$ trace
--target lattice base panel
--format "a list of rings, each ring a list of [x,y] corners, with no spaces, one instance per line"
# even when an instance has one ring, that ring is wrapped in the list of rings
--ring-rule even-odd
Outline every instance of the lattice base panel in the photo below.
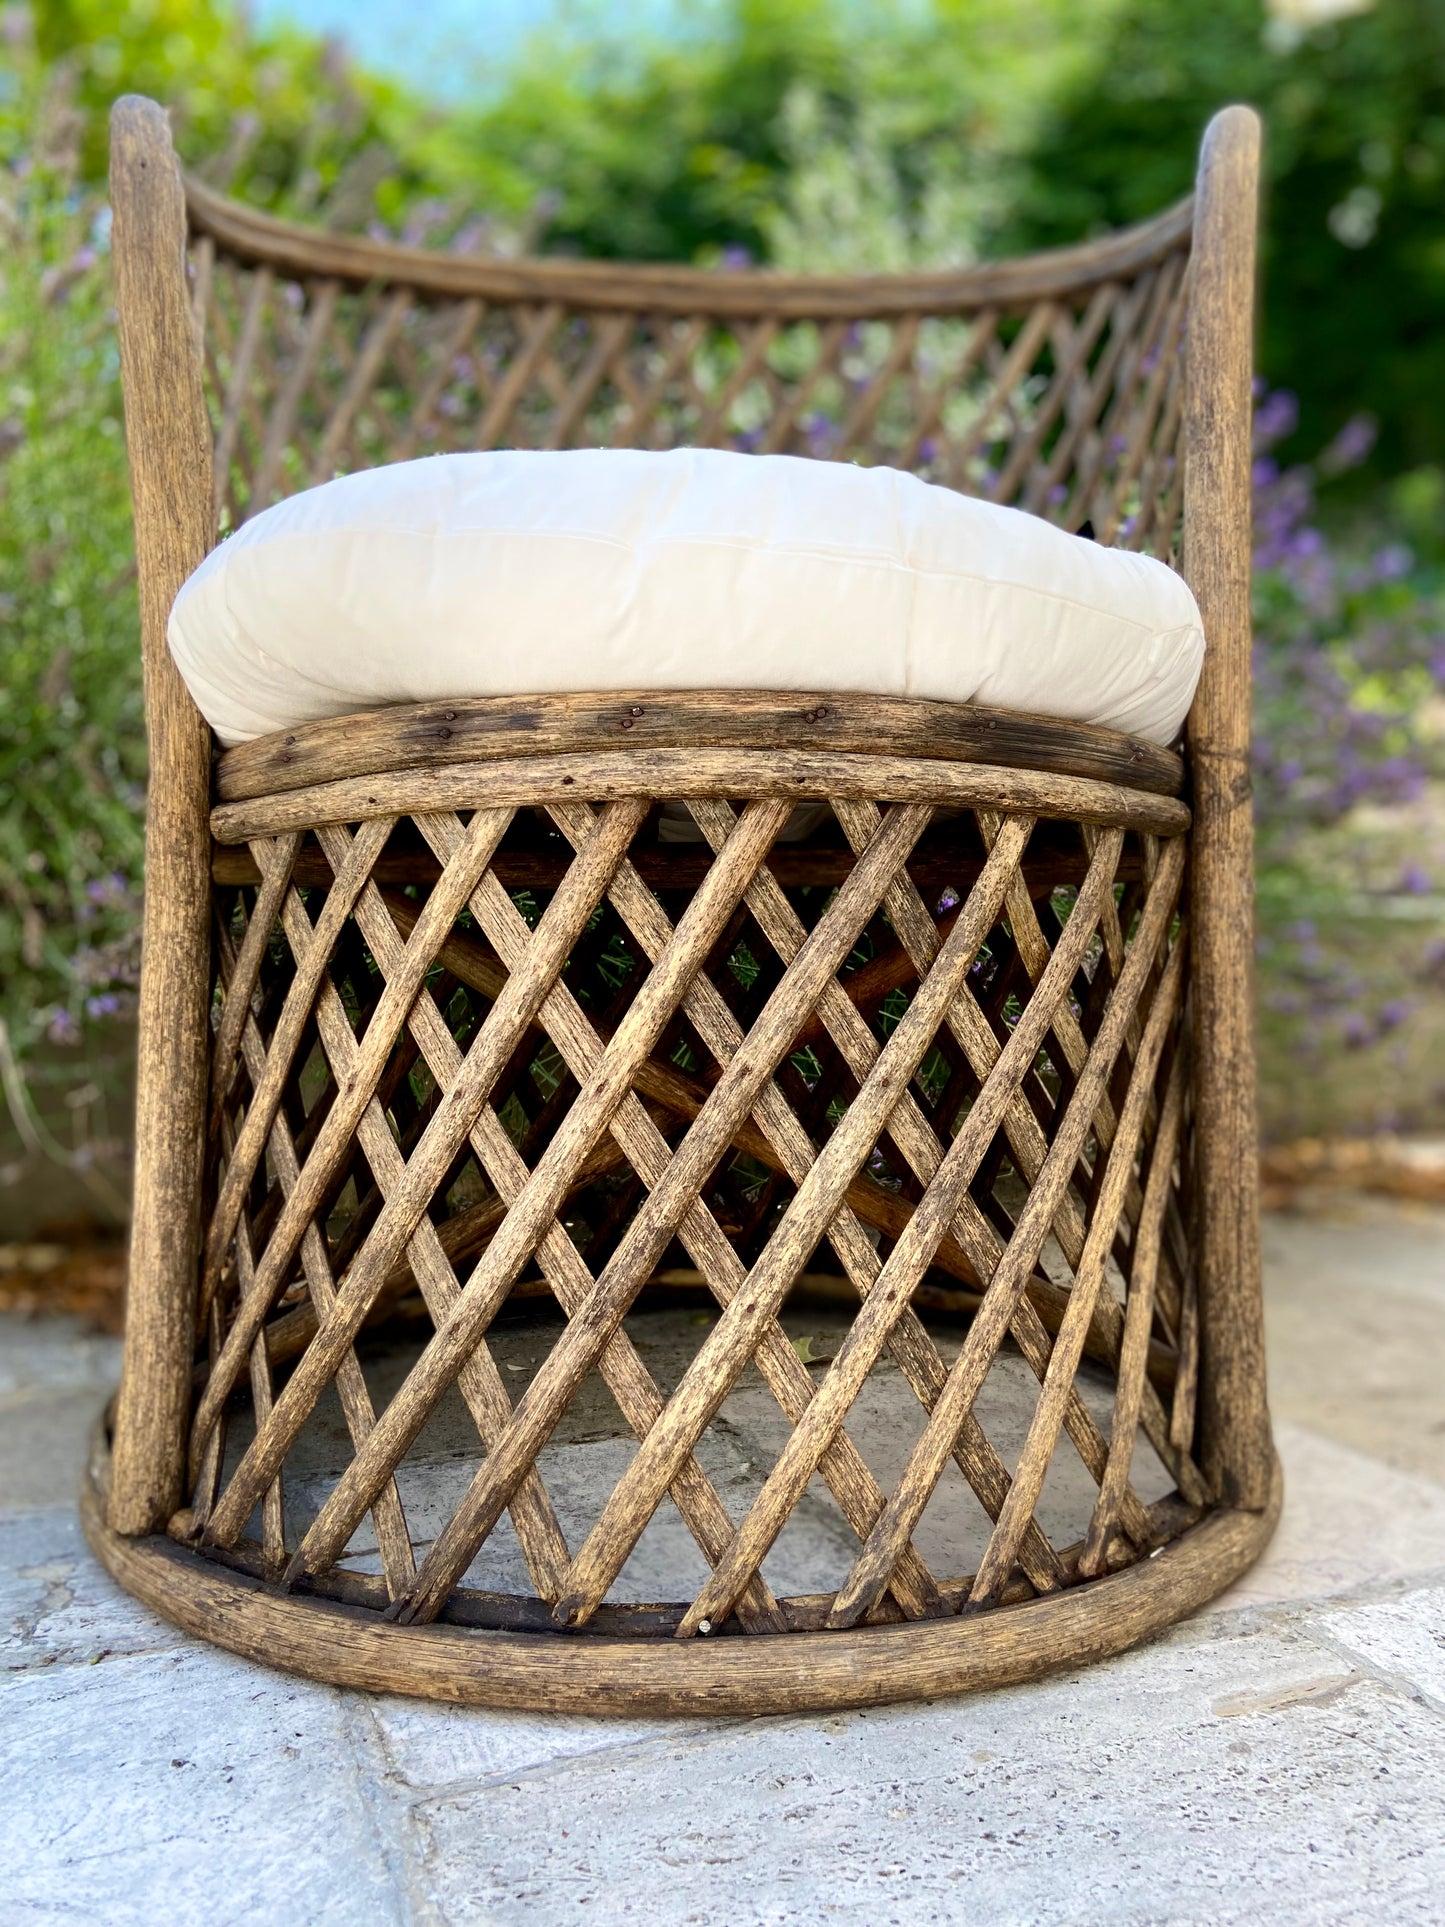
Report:
[[[769,1672],[752,1705],[876,1698],[875,1640],[927,1638],[935,1682],[997,1676],[984,1625],[1069,1628],[1047,1642],[1050,1664],[1132,1638],[1225,1582],[1263,1528],[1216,1518],[1199,1415],[1200,1315],[1193,1262],[1185,805],[1099,781],[919,759],[696,751],[539,758],[378,774],[226,805],[217,813],[216,956],[207,1211],[187,1486],[192,1502],[170,1524],[197,1598],[248,1600],[251,1615],[334,1614],[381,1643],[432,1622],[480,1644],[452,1696],[487,1696],[492,1635],[528,1638],[542,1706],[589,1651],[627,1697],[713,1705]],[[1143,1578],[1169,1544],[1226,1547],[1207,1576],[1191,1550],[1177,1586]],[[798,1637],[869,1674],[814,1691]],[[655,1651],[668,1686],[631,1685],[617,1643]],[[1120,1587],[1120,1625],[1085,1633]]]

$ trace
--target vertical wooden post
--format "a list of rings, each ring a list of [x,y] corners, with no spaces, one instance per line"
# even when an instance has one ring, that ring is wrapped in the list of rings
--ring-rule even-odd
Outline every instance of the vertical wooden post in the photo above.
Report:
[[[1251,708],[1251,382],[1260,124],[1253,111],[1236,105],[1215,116],[1204,137],[1197,187],[1188,342],[1184,571],[1201,607],[1207,644],[1203,673],[1188,724],[1194,807],[1192,890],[1196,1170],[1200,1196],[1201,1415],[1205,1464],[1225,1502],[1257,1511],[1268,1502],[1273,1458],[1266,1395],[1261,1277],[1254,1007],[1253,838],[1250,762]]]
[[[144,97],[126,97],[116,102],[111,119],[112,244],[139,583],[149,762],[144,929],[139,1010],[134,1214],[131,1234],[123,1379],[117,1409],[108,1515],[112,1530],[134,1535],[162,1527],[181,1501],[192,1357],[209,1026],[209,732],[169,656],[165,630],[174,595],[214,541],[210,433],[184,271],[186,221],[182,186],[164,111]]]

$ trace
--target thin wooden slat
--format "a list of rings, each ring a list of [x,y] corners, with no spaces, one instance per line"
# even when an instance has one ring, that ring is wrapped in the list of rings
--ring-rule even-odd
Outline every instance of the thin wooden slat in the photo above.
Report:
[[[291,369],[272,406],[247,505],[248,518],[268,507],[279,483],[285,451],[294,439],[298,414],[335,315],[340,285],[331,280],[311,286],[311,303],[302,337]]]
[[[853,1402],[949,1223],[996,1129],[1001,1112],[1034,1056],[1048,998],[1060,994],[1090,939],[1098,902],[1112,874],[1107,849],[1096,858],[1094,872],[1062,942],[1051,979],[1021,1016],[1012,1039],[929,1184],[822,1381],[807,1415],[790,1436],[739,1532],[739,1545],[748,1551],[769,1541],[788,1495],[801,1492],[827,1440]],[[1000,1270],[996,1271],[972,1331],[982,1331],[980,1321],[998,1301]],[[937,963],[888,1042],[887,1052],[937,973]],[[955,1376],[951,1372],[932,1406],[927,1438]],[[695,1607],[683,1623],[685,1634],[700,1630],[703,1614]],[[718,1591],[747,1564],[741,1551],[735,1572],[715,1576]],[[937,1011],[939,1023],[957,985],[951,981]],[[1026,1278],[1033,1265],[1033,1254],[1018,1262]],[[997,876],[1001,894],[1007,888],[1008,866]],[[987,1354],[989,1359],[1004,1333],[1000,1328]],[[880,1527],[876,1525],[868,1543],[874,1545]],[[956,1424],[944,1457],[950,1456]]]
[[[431,1121],[345,1279],[332,1312],[286,1386],[267,1426],[256,1434],[211,1522],[211,1534],[221,1544],[239,1537],[252,1504],[283,1457],[358,1330],[373,1297],[417,1231],[434,1190],[472,1126],[495,1080],[582,930],[609,875],[637,827],[641,812],[620,804],[605,814],[587,851],[580,856],[542,918],[527,970],[512,977],[490,1012],[443,1104]],[[393,1036],[401,1015],[411,1006],[441,931],[450,927],[486,862],[472,866],[472,855],[488,851],[502,824],[479,811],[467,828],[467,861],[457,859],[443,880],[455,879],[456,896],[433,918],[443,891],[434,891],[406,949],[420,966],[414,983],[409,970],[392,978],[368,1032],[368,1047],[394,990],[398,1016],[387,1019]],[[390,1450],[390,1437],[405,1400],[405,1386],[389,1406],[337,1489],[363,1477]],[[339,1550],[394,1463],[382,1469],[335,1551]],[[353,1078],[358,1117],[376,1076],[369,1068],[367,1078]],[[535,1233],[516,1265],[532,1254],[553,1213],[539,1214]],[[218,1398],[214,1379],[202,1400],[196,1426]],[[311,1532],[339,1505],[334,1492]],[[469,1313],[478,1302],[475,1277],[464,1305]],[[459,1302],[441,1327],[449,1331],[458,1323]],[[447,1383],[454,1381],[472,1348],[458,1359]],[[280,1225],[268,1246],[268,1262],[280,1239]],[[338,1103],[327,1121],[328,1129],[343,1107]],[[320,1141],[306,1169],[319,1162]]]
[[[1146,1381],[1148,1344],[1152,1321],[1164,1211],[1171,1184],[1183,1113],[1185,1054],[1179,1051],[1175,1057],[1152,1151],[1152,1160],[1139,1222],[1123,1338],[1118,1358],[1116,1391],[1107,1470],[1097,1498],[1080,1564],[1083,1576],[1097,1577],[1105,1568],[1109,1542],[1115,1529],[1119,1503],[1132,1456]]]
[[[845,1206],[827,1232],[860,1299],[866,1298],[876,1283],[882,1264],[854,1215],[900,1236],[912,1210],[880,1188],[855,1178],[845,1191]],[[796,1186],[805,1182],[816,1157],[811,1141],[775,1085],[764,1089],[754,1118],[765,1162],[778,1158]],[[872,1073],[881,1050],[864,1020],[835,982],[825,987],[818,1004],[822,1023],[861,1089]],[[928,1410],[947,1374],[932,1339],[911,1310],[905,1310],[889,1339],[896,1359],[911,1388]],[[747,901],[757,923],[787,965],[807,941],[799,918],[769,873],[761,870],[749,888]],[[979,1427],[971,1422],[963,1428],[955,1450],[959,1465],[990,1517],[996,1518],[1008,1485],[1008,1473]],[[943,1155],[918,1111],[912,1092],[905,1089],[886,1124],[926,1183]],[[688,1010],[719,1062],[725,1062],[742,1043],[742,1033],[729,1014],[719,1014],[702,981]],[[1027,1574],[1041,1591],[1058,1584],[1058,1564],[1041,1533],[1023,1548]],[[731,811],[723,804],[694,802],[694,813],[713,847],[720,847],[731,827]],[[990,858],[989,871],[1017,862],[1033,825],[1021,818],[1000,857]],[[656,918],[649,893],[642,892],[623,912],[646,942],[644,919]],[[945,1238],[934,1258],[976,1279],[979,1275],[953,1241]],[[861,856],[882,822],[875,808],[868,832],[856,842]],[[896,880],[884,898],[889,903],[898,887]],[[983,885],[982,903],[990,902],[989,886]]]
[[[479,452],[496,447],[507,433],[516,409],[542,362],[553,336],[563,320],[563,310],[559,304],[549,303],[532,313],[530,326],[506,372],[493,394],[476,432],[474,445]]]
[[[787,449],[799,417],[824,381],[836,376],[835,359],[846,334],[846,324],[836,317],[821,329],[817,350],[812,365],[770,415],[764,437],[758,452],[765,454],[782,452]]]
[[[380,1490],[372,1515],[389,1596],[395,1596],[415,1572],[412,1546],[394,1479]],[[353,1445],[361,1446],[375,1422],[374,1409],[354,1351],[342,1360],[335,1383]],[[302,1240],[301,1260],[315,1315],[324,1316],[334,1299],[335,1291],[323,1237],[313,1219]],[[300,1168],[289,1124],[283,1111],[278,1113],[271,1133],[270,1152],[283,1194],[289,1195],[298,1181]],[[265,1046],[253,1015],[247,1011],[239,1046],[254,1084],[265,1065]],[[223,933],[218,949],[223,977],[235,967],[234,953]],[[279,1362],[268,1329],[261,1334],[272,1367]],[[213,1492],[202,1511],[206,1516],[214,1502]]]
[[[554,450],[569,446],[575,433],[582,423],[587,409],[631,335],[635,319],[632,315],[608,316],[598,322],[594,344],[585,363],[563,395],[542,446]]]
[[[916,314],[901,317],[894,327],[888,353],[856,396],[849,414],[844,417],[839,430],[833,459],[845,460],[869,433],[897,378],[913,359],[917,346],[919,318]]]
[[[396,1032],[431,961],[432,945],[450,925],[509,822],[510,812],[478,810],[470,824],[466,858],[432,891],[408,950],[409,968],[391,978],[369,1025],[355,1073],[331,1108],[307,1158],[298,1183],[271,1234],[261,1266],[256,1301],[258,1318],[265,1314],[294,1257],[306,1227],[317,1211],[337,1158],[355,1130],[387,1061]],[[248,1318],[241,1316],[233,1326],[194,1416],[191,1449],[194,1457],[224,1403],[255,1332]]]
[[[414,297],[410,288],[395,288],[384,301],[364,339],[349,378],[322,433],[310,464],[309,480],[312,485],[329,480],[335,472],[355,418],[375,384],[393,340]]]
[[[571,1622],[587,1618],[605,1592],[608,1572],[654,1502],[649,1492],[668,1451],[709,1421],[749,1357],[761,1307],[776,1308],[834,1213],[847,1174],[866,1157],[934,1038],[948,1004],[995,921],[1013,864],[1017,862],[1030,825],[1013,825],[1014,836],[1001,842],[999,862],[979,885],[854,1100],[806,1176],[749,1278],[746,1305],[720,1321],[685,1373],[667,1413],[613,1493],[594,1531],[577,1555],[557,1616],[569,1610]],[[739,1533],[735,1547],[691,1607],[678,1631],[688,1635],[725,1610],[741,1579],[754,1570],[790,1516],[818,1461],[816,1456],[789,1443]],[[808,1439],[819,1427],[811,1408],[790,1437]]]
[[[535,1470],[513,1496],[512,1519],[533,1580],[543,1597],[553,1596],[568,1559],[565,1539],[545,1488]],[[407,1260],[431,1316],[439,1322],[456,1302],[460,1289],[431,1221],[423,1217],[407,1246]],[[488,1444],[505,1423],[511,1404],[490,1354],[481,1346],[459,1376],[459,1387],[484,1444]],[[405,1162],[392,1137],[379,1104],[373,1095],[357,1127],[360,1143],[384,1199],[392,1196],[405,1180]],[[333,985],[324,984],[316,1013],[324,1045],[332,1055],[339,1081],[358,1080],[361,1074],[361,1057]],[[294,943],[317,941],[304,935],[305,914],[294,895],[288,904]],[[386,953],[394,976],[408,973],[406,949],[398,944]],[[339,867],[345,863],[344,832],[324,833]],[[385,920],[384,906],[358,905],[358,915],[375,933],[376,919],[367,913],[373,909]],[[334,1313],[337,1295],[333,1292],[323,1319]],[[465,837],[460,839],[464,868],[466,863]]]
[[[727,850],[687,908],[669,954],[650,971],[594,1072],[528,1179],[475,1271],[464,1299],[436,1334],[390,1405],[367,1453],[352,1462],[292,1562],[297,1571],[329,1563],[369,1501],[370,1487],[416,1435],[435,1400],[455,1376],[553,1219],[574,1168],[622,1103],[637,1065],[647,1057],[786,816],[780,804],[751,804]],[[548,1435],[575,1383],[554,1389],[570,1360],[586,1351],[576,1383],[594,1366],[621,1318],[622,1309],[600,1335],[593,1312],[600,1298],[627,1294],[622,1307],[641,1288],[676,1220],[670,1222],[656,1250],[638,1258],[637,1247],[653,1228],[667,1185],[651,1195],[583,1307],[539,1371],[486,1463],[487,1477],[508,1481],[489,1528],[541,1447],[522,1457],[522,1446],[542,1411],[541,1434]],[[624,816],[634,830],[640,816],[613,805],[568,875],[579,880],[570,903],[565,884],[541,918],[523,970],[512,976],[481,1032],[484,1044],[504,1009],[531,1019],[622,856],[625,842],[608,833]],[[376,1283],[375,1271],[358,1265],[348,1282],[357,1322]],[[566,948],[551,956],[540,940],[552,925],[566,936]],[[306,1367],[330,1337],[324,1330],[287,1389],[305,1383]],[[370,1240],[388,1258],[380,1221]],[[258,1441],[256,1479],[262,1477],[264,1446]],[[452,1095],[463,1089],[465,1074],[452,1086]]]
[[[962,1413],[971,1410],[984,1374],[1022,1295],[1023,1285],[1075,1161],[1120,1046],[1128,1016],[1132,1013],[1172,910],[1183,869],[1183,846],[1169,844],[1123,973],[1116,984],[1048,1156],[950,1376],[871,1539],[842,1586],[829,1623],[839,1627],[855,1624],[885,1584],[894,1546],[913,1530],[946,1462],[950,1437]],[[1078,960],[1069,938],[1081,913],[1090,935],[1097,926],[1098,895],[1086,906],[1082,892],[1049,967],[1060,992],[1071,979]],[[1034,1008],[1032,999],[1003,1054],[1007,1058]],[[1109,875],[1108,851],[1101,845],[1096,875]],[[950,1160],[967,1134],[967,1124],[950,1149]],[[836,1370],[852,1339],[851,1334],[831,1369]],[[856,1335],[870,1307],[866,1307],[854,1329]]]
[[[886,881],[928,822],[927,807],[898,805],[821,919],[749,1033],[745,1046],[724,1069],[703,1110],[679,1144],[663,1181],[643,1201],[582,1311],[574,1316],[519,1404],[512,1436],[482,1468],[419,1573],[416,1591],[398,1612],[431,1618],[493,1524],[515,1479],[533,1459],[653,1268],[699,1189],[789,1046],[798,1015],[850,952]],[[678,924],[672,952],[678,951],[700,902],[757,815],[773,806],[750,804],[704,885]],[[722,901],[734,908],[761,856],[760,850],[728,876]],[[457,1336],[439,1335],[432,1348],[439,1356],[429,1370],[442,1371],[466,1339],[465,1325]],[[475,1306],[463,1308],[478,1325],[490,1314],[490,1304],[479,1295]],[[722,919],[708,920],[708,949],[722,927]],[[662,968],[659,963],[639,992],[639,1003]],[[365,1497],[364,1481],[349,1503]],[[672,1009],[687,986],[680,983]],[[777,813],[765,819],[780,827]]]
[[[619,1333],[602,1360],[602,1370],[625,1418],[643,1433],[662,1401],[633,1344]],[[732,1531],[728,1515],[710,1482],[694,1461],[682,1470],[673,1496],[707,1557],[713,1558]],[[507,1203],[519,1195],[529,1178],[525,1165],[496,1120],[483,1112],[472,1134],[472,1144],[487,1174]],[[583,1301],[593,1282],[578,1252],[560,1225],[554,1224],[538,1248],[538,1261],[566,1311]],[[409,1018],[430,1069],[443,1089],[449,1088],[462,1068],[462,1053],[428,992],[423,991]],[[358,917],[377,965],[387,974],[401,965],[405,949],[383,901],[373,887],[358,907]],[[489,876],[483,878],[469,901],[474,914],[490,922],[498,909],[497,896],[530,942],[524,923],[504,893]],[[450,863],[461,847],[465,836],[455,816],[424,820],[420,827],[434,838],[438,853]],[[749,1623],[777,1630],[783,1625],[774,1599],[761,1585],[742,1610]],[[439,1325],[449,1312],[458,1294],[453,1281],[428,1297],[428,1308]],[[461,1373],[462,1387],[484,1351],[481,1347]],[[562,993],[555,988],[538,1016],[543,1019]],[[503,1420],[511,1405],[502,1392],[497,1405]],[[550,1581],[546,1596],[556,1596]]]
[[[1027,432],[1018,437],[988,494],[990,499],[999,503],[1012,501],[1030,465],[1034,462],[1050,427],[1063,409],[1117,302],[1118,290],[1112,283],[1095,290],[1085,311],[1070,330],[1066,347],[1061,355],[1055,340],[1056,365],[1048,389],[1034,408],[1032,424]]]
[[[997,309],[985,308],[975,316],[963,354],[958,365],[947,370],[935,383],[925,402],[918,406],[909,440],[896,455],[896,466],[908,469],[920,461],[925,442],[936,437],[947,403],[955,393],[961,392],[974,369],[984,358],[995,343],[1001,316]],[[919,360],[914,358],[915,379],[921,389],[922,378]]]
[[[1056,316],[1053,303],[1043,302],[1032,310],[1007,351],[974,421],[959,441],[948,444],[947,459],[950,476],[956,480],[964,476],[968,464],[989,439],[988,431],[1000,410],[1010,408],[1014,388],[1032,367]]]
[[[415,391],[405,426],[391,453],[392,461],[412,460],[421,442],[426,426],[432,419],[441,396],[454,377],[454,364],[474,337],[484,311],[481,301],[470,299],[459,304],[450,328],[436,348],[431,374]]]
[[[1181,994],[1185,946],[1177,942],[1156,993],[1132,1073],[1129,1093],[1110,1154],[1065,1320],[1055,1343],[1044,1383],[1018,1463],[1005,1507],[978,1568],[969,1603],[975,1605],[996,1600],[1012,1570],[1022,1532],[1033,1515],[1063,1422],[1065,1401],[1082,1357],[1084,1337],[1103,1282],[1106,1260],[1123,1207],[1153,1080]]]
[[[1119,289],[1109,319],[1109,333],[1084,387],[1070,407],[1069,420],[1062,430],[1046,463],[1032,478],[1022,504],[1031,513],[1042,513],[1051,508],[1055,492],[1064,488],[1066,503],[1070,492],[1064,480],[1078,468],[1080,461],[1092,462],[1099,457],[1099,417],[1111,389],[1118,364],[1129,343],[1136,318],[1145,310],[1155,277],[1152,272]],[[1074,528],[1078,523],[1065,506],[1062,517],[1064,527]]]
[[[741,1129],[734,1138],[800,1183],[813,1162],[813,1146],[774,1085],[762,1092],[753,1129]],[[746,1268],[699,1203],[695,1203],[680,1225],[680,1235],[700,1267],[700,1278],[726,1308],[748,1281]],[[875,1480],[842,1433],[833,1452],[819,1466],[849,1523],[865,1535],[882,1501]],[[796,1422],[812,1396],[812,1382],[777,1323],[767,1322],[753,1360],[792,1424]],[[700,974],[683,1005],[719,1064],[726,1065],[743,1043],[743,1032],[706,974]],[[651,956],[663,954],[672,934],[666,915],[635,873],[621,867],[610,892],[622,916]],[[637,1121],[638,1143],[629,1138],[626,1148],[635,1167],[653,1190],[664,1180],[669,1153],[660,1133]],[[835,1224],[834,1233],[860,1295],[865,1295],[877,1270],[877,1257],[863,1233],[844,1240]],[[591,813],[578,807],[555,815],[575,843],[586,836]],[[916,1613],[925,1605],[911,1574],[905,1571],[906,1587],[899,1588],[900,1604]],[[1001,1465],[971,1466],[986,1488],[991,1475],[997,1482],[999,1504],[1007,1477]],[[1047,1547],[1036,1547],[1035,1568],[1048,1584],[1053,1579]],[[865,1185],[853,1182],[844,1194],[848,1211],[864,1195]],[[720,848],[733,827],[729,819],[715,840]],[[926,1388],[927,1371],[908,1360]],[[626,1106],[618,1122],[633,1123],[633,1112]]]
[[[266,1145],[304,1031],[309,1020],[320,977],[330,959],[331,948],[363,887],[372,863],[387,841],[392,825],[384,818],[364,824],[349,855],[345,872],[335,879],[316,925],[317,940],[309,945],[308,966],[297,970],[269,1043],[266,1070],[259,1086],[253,1089],[245,1118],[215,1204],[203,1254],[200,1286],[201,1304],[205,1307],[216,1287],[241,1207]]]
[[[253,273],[239,339],[230,367],[213,458],[213,492],[217,515],[227,496],[232,461],[238,449],[243,417],[252,399],[250,391],[265,318],[265,309],[273,291],[274,278],[269,268],[261,267]]]
[[[900,876],[886,899],[889,916],[919,974],[931,964],[940,940],[911,880]],[[1003,1047],[965,985],[948,1011],[948,1024],[980,1084],[991,1074]],[[1005,1113],[1003,1127],[1017,1168],[1029,1185],[1036,1181],[1048,1151],[1047,1139],[1026,1099],[1015,1095]],[[1194,1502],[1206,1496],[1197,1470],[1171,1439],[1168,1417],[1151,1385],[1141,1389],[1142,1419],[1151,1443]],[[925,1123],[919,1133],[903,1105],[890,1126],[906,1160],[923,1183],[930,1181],[944,1153]],[[1123,1317],[1110,1293],[1101,1293],[1086,1341],[1092,1355],[1117,1368],[1123,1339]],[[1048,1359],[1048,1345],[1040,1343],[1039,1322],[1054,1330],[1059,1318],[1052,1305],[1037,1303],[1038,1291],[1031,1286],[1020,1308],[1022,1316],[1012,1333],[1032,1366]],[[1003,1243],[970,1199],[964,1200],[960,1233],[983,1261],[983,1275],[990,1277],[1003,1251]],[[1052,1227],[1067,1261],[1077,1269],[1084,1247],[1087,1227],[1071,1194],[1064,1192]],[[876,829],[877,805],[839,804],[838,815],[855,848],[863,847]],[[1092,1421],[1081,1401],[1073,1400],[1068,1413],[1068,1429],[1087,1465],[1096,1463]],[[1104,898],[1102,922],[1107,925],[1112,913],[1112,899]],[[949,1265],[946,1240],[933,1262]],[[1052,1313],[1052,1325],[1044,1315],[1035,1322],[1032,1313]]]
[[[234,967],[225,986],[225,999],[216,1030],[211,1060],[211,1101],[208,1136],[214,1142],[229,1089],[229,1075],[233,1068],[259,975],[302,840],[298,833],[278,839],[277,860],[263,882]]]

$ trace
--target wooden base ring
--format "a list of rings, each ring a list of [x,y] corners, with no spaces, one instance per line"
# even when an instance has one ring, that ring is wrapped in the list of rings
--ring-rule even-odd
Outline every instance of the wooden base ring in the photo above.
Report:
[[[755,1715],[876,1705],[1016,1684],[1118,1653],[1176,1622],[1217,1596],[1255,1561],[1274,1532],[1282,1500],[1282,1477],[1275,1461],[1268,1507],[1259,1513],[1220,1509],[1148,1558],[1119,1572],[1055,1595],[977,1615],[828,1632],[685,1640],[631,1640],[392,1624],[365,1610],[310,1596],[283,1595],[163,1537],[125,1538],[106,1525],[102,1497],[108,1448],[98,1439],[81,1495],[81,1521],[93,1553],[126,1590],[186,1632],[258,1662],[328,1684],[508,1710],[618,1715]]]

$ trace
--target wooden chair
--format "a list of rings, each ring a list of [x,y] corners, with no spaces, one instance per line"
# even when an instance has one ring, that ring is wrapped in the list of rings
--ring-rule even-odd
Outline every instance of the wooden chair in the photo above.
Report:
[[[1262,1352],[1251,994],[1249,435],[1258,122],[1239,107],[1210,124],[1195,197],[1139,228],[1059,252],[956,271],[850,278],[440,255],[286,225],[181,179],[160,108],[127,98],[113,112],[114,254],[139,566],[151,765],[135,1203],[123,1382],[83,1499],[92,1546],[121,1583],[187,1629],[257,1659],[337,1683],[508,1706],[730,1712],[854,1704],[1012,1681],[1120,1649],[1214,1596],[1258,1555],[1279,1510]],[[217,754],[164,643],[171,599],[226,527],[337,471],[444,449],[721,444],[899,465],[1181,565],[1204,613],[1208,657],[1181,754],[1094,728],[939,703],[739,692],[533,697],[392,710],[312,725]],[[626,1464],[568,1544],[543,1451],[580,1389],[603,1384],[615,1403]],[[760,1565],[811,1483],[856,1534],[850,1564],[824,1594],[779,1598]],[[704,1463],[715,1413],[746,1367],[787,1439],[731,1513]],[[420,1559],[407,1513],[417,1439],[457,1385],[475,1450]],[[657,1384],[625,1312],[688,1285],[722,1310],[673,1395]],[[678,1604],[619,1598],[617,1573],[669,1499],[711,1573]],[[943,1473],[971,1487],[987,1545],[966,1577],[919,1550],[919,1518]],[[811,1368],[777,1320],[795,1285],[848,1303],[854,1323],[830,1365]],[[881,1358],[908,1414],[901,1467],[882,1479],[852,1435]],[[1006,1365],[1039,1386],[1011,1469],[979,1418],[978,1393]],[[325,1402],[348,1461],[308,1513],[283,1497]],[[1072,1544],[1053,1544],[1039,1523],[1045,1475],[1076,1452],[1092,1506]],[[498,1314],[543,1297],[545,1361],[508,1383],[491,1350]],[[474,1556],[507,1517],[533,1591],[463,1583]],[[375,1348],[410,1303],[430,1341],[380,1404]],[[799,797],[827,799],[826,823],[801,843],[773,842]],[[706,842],[659,840],[659,805],[686,797]],[[1172,1488],[1146,1504],[1133,1484],[1146,1447]],[[377,1556],[344,1559],[359,1527]]]

